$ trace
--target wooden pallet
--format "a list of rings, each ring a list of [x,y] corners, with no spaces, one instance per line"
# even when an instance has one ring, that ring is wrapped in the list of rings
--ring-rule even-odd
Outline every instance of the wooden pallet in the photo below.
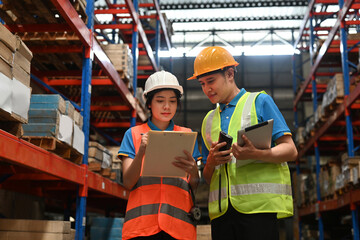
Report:
[[[44,149],[52,152],[58,155],[63,158],[71,161],[77,164],[81,164],[82,162],[82,154],[80,153],[72,147],[65,143],[59,140],[54,137],[49,137],[29,136],[23,136],[22,138],[27,141]]]

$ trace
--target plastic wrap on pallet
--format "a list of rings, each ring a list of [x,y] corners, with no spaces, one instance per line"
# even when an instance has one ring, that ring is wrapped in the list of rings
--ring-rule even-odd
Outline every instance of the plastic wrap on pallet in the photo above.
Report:
[[[103,158],[101,168],[110,168],[112,163],[112,154],[108,151],[110,150],[104,149],[103,154]]]
[[[16,114],[25,120],[24,122],[27,122],[28,118],[28,113],[30,104],[31,88],[30,88],[26,86],[22,83],[14,78],[13,82],[12,93],[12,113]]]
[[[69,116],[63,115],[61,113],[60,117],[59,126],[59,130],[58,139],[69,144],[70,145],[72,144],[73,126],[73,121]]]
[[[12,102],[11,94],[12,96],[12,80],[0,72],[0,108],[9,113],[11,113]]]
[[[80,127],[75,124],[74,125],[74,131],[72,143],[73,148],[77,150],[79,153],[84,154],[84,150],[85,136],[83,132],[80,128]]]

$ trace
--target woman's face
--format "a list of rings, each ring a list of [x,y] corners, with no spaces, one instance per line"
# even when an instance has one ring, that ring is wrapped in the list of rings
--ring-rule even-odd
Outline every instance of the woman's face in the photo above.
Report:
[[[162,90],[164,91],[156,92],[151,102],[149,107],[150,107],[152,114],[152,120],[155,124],[156,121],[165,122],[169,122],[174,116],[176,112],[177,108],[177,100],[175,92],[172,90]]]

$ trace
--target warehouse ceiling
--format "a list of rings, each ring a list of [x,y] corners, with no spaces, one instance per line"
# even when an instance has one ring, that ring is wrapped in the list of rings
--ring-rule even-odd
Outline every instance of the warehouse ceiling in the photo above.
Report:
[[[173,28],[171,39],[174,48],[182,49],[186,52],[199,46],[214,45],[222,45],[230,47],[238,46],[251,47],[255,45],[287,45],[291,46],[294,39],[298,38],[298,33],[308,6],[308,0],[255,0],[251,1],[241,0],[234,1],[230,0],[207,1],[203,0],[160,0],[160,7],[162,12],[171,23]],[[338,8],[335,0],[332,4],[316,4],[316,11],[327,11],[335,14],[326,16],[323,15],[315,16],[315,20],[320,27],[331,27],[335,21]],[[95,2],[95,8],[107,8],[106,1],[119,4],[123,1],[99,0]],[[140,15],[146,15],[155,14],[154,8],[139,8]],[[99,22],[110,22],[112,19],[112,15],[104,16],[97,15]],[[138,4],[153,3],[153,0],[140,0]],[[128,23],[132,20],[123,16],[120,21],[124,23]],[[143,25],[147,25],[146,20],[143,20]]]

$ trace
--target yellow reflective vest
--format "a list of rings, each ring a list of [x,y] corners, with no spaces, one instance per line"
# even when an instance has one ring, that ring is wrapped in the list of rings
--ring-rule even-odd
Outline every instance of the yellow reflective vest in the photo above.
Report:
[[[287,163],[270,163],[253,160],[237,160],[233,157],[231,162],[217,166],[214,171],[210,184],[209,203],[209,215],[211,220],[220,217],[227,211],[229,201],[237,211],[245,214],[264,213],[277,213],[278,218],[288,217],[293,215],[293,204],[291,186],[290,173]],[[251,125],[257,124],[258,122],[255,105],[255,101],[260,92],[251,93],[247,92],[239,99],[229,123],[228,134],[233,137],[233,142],[237,142],[237,131]],[[202,125],[202,138],[209,151],[212,143],[218,141],[219,133],[221,130],[221,124],[220,109],[218,106],[216,109],[209,112],[204,119]]]

